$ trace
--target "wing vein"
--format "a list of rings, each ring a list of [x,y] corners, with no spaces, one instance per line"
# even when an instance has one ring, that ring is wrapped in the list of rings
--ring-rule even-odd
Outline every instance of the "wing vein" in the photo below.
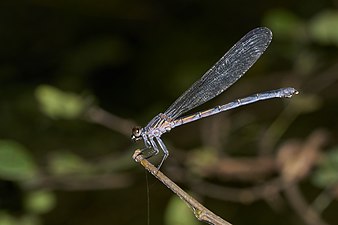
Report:
[[[244,36],[213,66],[197,81],[176,100],[164,113],[164,114],[173,119],[174,119],[196,107],[212,99],[227,89],[243,76],[248,69],[253,65],[264,52],[270,43],[272,38],[272,33],[268,28],[260,27],[251,31]]]

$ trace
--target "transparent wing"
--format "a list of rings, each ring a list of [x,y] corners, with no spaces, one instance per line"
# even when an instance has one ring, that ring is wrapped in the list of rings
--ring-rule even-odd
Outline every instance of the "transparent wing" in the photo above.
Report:
[[[164,113],[164,114],[170,118],[175,119],[184,113],[206,102],[215,97],[227,89],[233,84],[253,65],[266,49],[271,41],[272,37],[271,31],[267,28],[263,27],[259,27],[251,31],[244,36],[212,67],[197,81],[176,100]]]

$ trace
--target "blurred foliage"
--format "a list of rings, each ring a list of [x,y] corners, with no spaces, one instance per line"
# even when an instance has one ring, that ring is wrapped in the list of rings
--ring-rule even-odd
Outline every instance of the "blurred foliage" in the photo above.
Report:
[[[91,171],[91,166],[83,159],[80,156],[70,152],[62,151],[58,151],[51,154],[50,159],[48,166],[48,169],[51,174],[60,175],[70,174],[77,173],[81,173],[85,174]]]
[[[84,111],[88,106],[88,99],[87,101],[75,94],[67,92],[62,91],[54,87],[46,85],[40,85],[36,90],[35,95],[41,106],[42,111],[48,116],[55,119],[57,118],[72,119],[78,118]]]
[[[329,10],[331,11],[324,11],[315,16],[310,23],[310,33],[314,40],[315,40],[322,44],[329,45],[331,44],[338,45],[338,29],[334,29],[338,27],[338,11],[334,10]]]
[[[272,10],[265,15],[264,20],[264,25],[268,27],[273,30],[274,38],[288,40],[292,40],[300,37],[301,39],[303,34],[302,29],[304,29],[304,26],[303,21],[291,12],[285,9],[279,9],[277,10]]]
[[[26,197],[25,202],[25,206],[27,211],[33,214],[40,214],[48,212],[52,209],[54,208],[56,201],[55,197],[53,193],[53,192],[45,190],[37,190],[39,191],[30,192]]]
[[[336,148],[329,151],[324,155],[322,160],[316,171],[313,175],[313,183],[319,187],[322,188],[331,187],[337,184],[338,184],[338,148]]]
[[[8,140],[0,140],[0,175],[2,179],[17,181],[31,179],[35,176],[37,172],[37,168],[35,162],[26,148],[20,144],[16,142]]]
[[[277,10],[272,10],[265,16],[264,21],[265,25],[270,28],[274,31],[274,35],[277,39],[292,40],[304,41],[305,40],[312,40],[324,45],[337,45],[338,35],[338,31],[334,28],[338,27],[338,10],[329,10],[321,11],[310,20],[308,21],[303,20],[290,11],[285,9],[279,9]]]
[[[7,213],[3,212],[1,213],[0,211],[0,224],[3,225],[38,225],[42,224],[39,218],[35,215],[26,215],[22,217],[15,217]]]
[[[173,196],[170,200],[167,205],[167,208],[165,214],[165,224],[168,225],[194,225],[201,224],[196,219],[193,214],[193,212],[189,209],[188,205],[176,196]]]
[[[194,149],[192,150],[187,163],[189,166],[189,170],[196,173],[197,174],[203,175],[204,166],[211,165],[217,162],[217,156],[215,153],[215,149],[214,149],[210,147],[205,147],[203,148]]]

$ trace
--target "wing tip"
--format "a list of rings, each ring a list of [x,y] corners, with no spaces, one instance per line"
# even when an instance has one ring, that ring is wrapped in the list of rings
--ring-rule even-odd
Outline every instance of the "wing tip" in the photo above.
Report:
[[[254,33],[261,34],[265,34],[268,38],[269,39],[271,40],[273,35],[272,31],[268,28],[266,27],[258,27],[252,30]]]

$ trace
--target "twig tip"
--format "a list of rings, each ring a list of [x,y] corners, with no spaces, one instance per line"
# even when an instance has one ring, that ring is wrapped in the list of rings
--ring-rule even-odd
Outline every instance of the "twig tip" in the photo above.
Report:
[[[142,153],[141,155],[142,151],[139,149],[135,150],[135,151],[132,157],[136,162],[140,162],[143,158]]]

